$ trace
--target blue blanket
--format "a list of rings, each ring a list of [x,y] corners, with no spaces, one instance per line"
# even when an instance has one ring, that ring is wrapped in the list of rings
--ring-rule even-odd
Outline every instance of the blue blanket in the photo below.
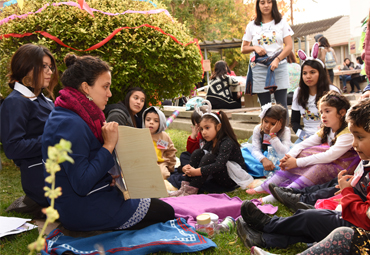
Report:
[[[197,233],[193,227],[187,224],[184,219],[180,218],[168,222],[155,224],[140,230],[128,230],[116,231],[86,238],[75,238],[66,236],[58,229],[53,230],[46,239],[47,244],[45,248],[41,253],[42,255],[51,254],[59,255],[66,251],[71,251],[76,254],[80,255],[94,255],[99,254],[96,244],[103,247],[106,255],[113,254],[144,254],[153,253],[161,251],[176,253],[194,252],[206,249],[212,247],[216,247],[215,243],[209,239]]]

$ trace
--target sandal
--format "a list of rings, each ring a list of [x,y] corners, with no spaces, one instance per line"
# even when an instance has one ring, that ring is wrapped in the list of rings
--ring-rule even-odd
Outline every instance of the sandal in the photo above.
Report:
[[[270,194],[268,192],[264,191],[258,192],[254,189],[250,189],[246,190],[246,193],[251,195],[260,194]]]

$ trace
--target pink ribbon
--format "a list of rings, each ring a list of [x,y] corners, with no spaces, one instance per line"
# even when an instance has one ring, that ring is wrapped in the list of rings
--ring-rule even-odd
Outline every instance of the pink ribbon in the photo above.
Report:
[[[157,14],[163,12],[169,17],[171,18],[172,22],[174,22],[174,21],[170,14],[167,10],[163,9],[158,9],[146,11],[136,11],[128,10],[122,13],[113,13],[105,12],[95,9],[91,8],[89,9],[93,12],[99,12],[106,15],[114,16],[127,14],[131,13],[148,14]],[[14,14],[8,17],[1,20],[0,21],[0,25],[2,25],[10,21],[11,20],[18,18],[26,18],[27,16],[42,12],[44,10],[49,6],[51,6],[49,4],[45,4],[44,6],[35,12],[29,12],[25,14],[20,15],[16,15]],[[54,6],[65,5],[73,6],[81,8],[79,4],[74,2],[61,2],[59,3],[55,3],[51,4]],[[93,13],[88,12],[91,14]]]

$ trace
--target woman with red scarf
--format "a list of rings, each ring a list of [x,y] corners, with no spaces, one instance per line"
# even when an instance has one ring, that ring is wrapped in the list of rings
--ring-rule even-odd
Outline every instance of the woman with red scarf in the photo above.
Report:
[[[47,157],[47,148],[56,144],[63,138],[73,143],[71,156],[74,160],[75,164],[63,163],[60,170],[56,175],[56,186],[62,188],[63,195],[55,201],[55,207],[60,215],[60,220],[65,228],[74,231],[85,231],[131,229],[140,229],[152,224],[174,219],[174,211],[172,207],[161,200],[148,198],[124,200],[122,194],[114,185],[114,179],[108,172],[116,163],[112,154],[118,139],[118,123],[114,122],[106,123],[103,111],[109,99],[112,95],[110,91],[111,79],[111,72],[108,64],[96,57],[88,56],[79,57],[70,54],[65,57],[66,70],[62,76],[61,81],[64,86],[55,102],[55,108],[52,112],[46,124],[42,142],[42,151],[45,162]]]

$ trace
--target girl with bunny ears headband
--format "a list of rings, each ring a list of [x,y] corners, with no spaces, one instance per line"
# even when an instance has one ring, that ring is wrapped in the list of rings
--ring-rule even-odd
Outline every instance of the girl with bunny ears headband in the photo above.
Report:
[[[325,68],[325,64],[318,58],[319,48],[319,44],[316,42],[313,46],[311,52],[311,57],[307,57],[306,53],[303,50],[299,49],[298,52],[298,57],[303,61],[309,60],[313,60],[317,61],[321,64],[323,68]]]
[[[303,129],[307,137],[313,135],[318,129],[321,123],[320,115],[317,108],[317,103],[324,94],[331,90],[335,90],[340,93],[338,88],[330,84],[324,63],[318,58],[318,45],[316,42],[312,48],[311,57],[309,57],[301,50],[297,51],[299,56],[304,61],[301,67],[301,74],[299,86],[295,91],[293,96],[292,105],[291,125],[294,131],[299,135]],[[300,122],[301,115],[303,118],[304,128],[301,127]]]

